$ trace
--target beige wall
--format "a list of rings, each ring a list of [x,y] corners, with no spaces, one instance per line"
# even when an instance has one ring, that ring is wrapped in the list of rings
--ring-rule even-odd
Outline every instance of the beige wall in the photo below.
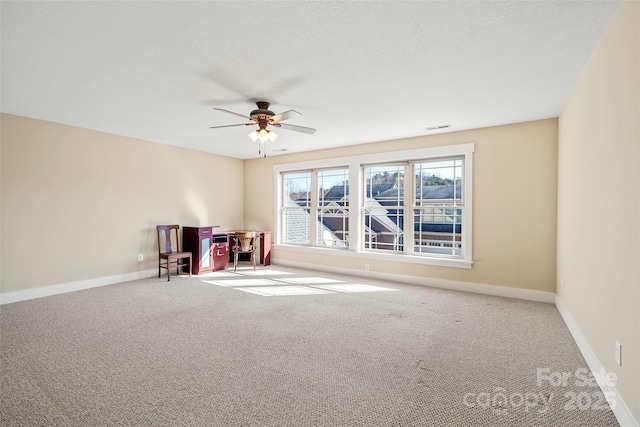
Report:
[[[557,155],[557,119],[545,120],[422,137],[250,160],[246,161],[245,174],[245,227],[275,230],[274,209],[273,164],[322,159],[463,143],[475,143],[473,171],[473,243],[474,265],[471,270],[374,260],[358,259],[337,256],[302,253],[298,251],[280,249],[274,252],[275,259],[335,266],[362,270],[365,262],[369,262],[371,270],[380,272],[551,292],[555,292]],[[301,136],[300,144],[312,144]],[[321,138],[320,130],[315,138]]]
[[[558,296],[568,310],[601,364],[608,371],[615,372],[619,378],[617,389],[640,425],[640,142],[640,2],[623,2],[610,26],[573,92],[559,119],[558,283]],[[623,367],[618,367],[614,359],[615,339],[622,344]]]
[[[155,224],[171,223],[183,225],[220,225],[222,230],[242,228],[243,200],[243,161],[220,156],[22,117],[3,114],[1,126],[1,193],[2,197],[1,214],[1,292],[8,292],[123,274],[157,268],[157,249]],[[137,262],[137,253],[144,253],[145,261]]]
[[[221,225],[221,229],[251,228],[275,230],[273,222],[273,164],[442,145],[474,142],[474,266],[471,270],[368,260],[373,271],[553,292],[555,288],[555,226],[557,121],[553,119],[439,135],[243,161],[104,133],[10,115],[2,115],[1,164],[2,205],[2,293],[151,269],[156,267],[156,244],[154,226],[159,223],[177,223],[183,225]],[[313,255],[280,251],[276,255],[294,261],[354,268],[353,260],[342,257]],[[138,253],[146,255],[141,264],[135,260]]]

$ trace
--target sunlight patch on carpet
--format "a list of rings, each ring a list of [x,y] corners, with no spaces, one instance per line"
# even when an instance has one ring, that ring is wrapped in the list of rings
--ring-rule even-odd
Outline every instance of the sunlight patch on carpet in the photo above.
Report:
[[[212,285],[239,290],[257,295],[266,296],[318,295],[324,294],[381,292],[398,291],[397,289],[358,283],[347,283],[343,281],[319,276],[291,277],[264,277],[268,276],[277,276],[292,273],[268,269],[258,270],[246,269],[235,273],[230,272],[215,276],[209,276],[207,280],[199,281],[205,285]]]
[[[398,291],[398,289],[389,288],[378,286],[363,284],[328,284],[326,285],[314,285],[314,287],[326,290],[345,293],[354,293],[375,292],[379,292]]]
[[[237,288],[235,289],[263,296],[282,296],[305,295],[329,294],[334,293],[328,290],[298,286],[271,286],[269,287],[253,287]]]
[[[238,269],[237,274],[252,276],[272,276],[287,275],[291,275],[295,273],[278,270],[268,269],[259,269],[254,271],[252,268],[242,269]]]
[[[203,273],[197,275],[197,277],[202,277],[215,279],[219,278],[236,277],[237,277],[237,274],[232,272],[233,271],[217,271],[213,272]]]
[[[244,279],[222,280],[203,280],[202,282],[214,285],[226,287],[232,287],[255,286],[271,286],[278,285],[278,283],[274,281],[269,279],[254,278],[252,279]]]
[[[308,285],[325,284],[331,284],[344,283],[344,281],[321,277],[309,277],[287,278],[279,279],[279,281],[294,284]]]

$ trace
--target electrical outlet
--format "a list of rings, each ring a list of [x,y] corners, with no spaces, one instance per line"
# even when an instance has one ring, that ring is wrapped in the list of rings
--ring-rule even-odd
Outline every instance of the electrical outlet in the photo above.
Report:
[[[619,367],[620,365],[621,367],[621,345],[616,339],[615,344],[615,360]]]
[[[141,261],[143,261],[144,257],[143,258],[143,254],[138,254],[138,258],[136,259],[140,262]]]
[[[369,264],[367,263],[364,264],[364,269],[365,271],[369,271]]]

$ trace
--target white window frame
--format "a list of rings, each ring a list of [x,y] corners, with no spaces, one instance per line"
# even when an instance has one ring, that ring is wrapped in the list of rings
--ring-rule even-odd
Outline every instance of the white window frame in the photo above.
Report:
[[[294,247],[301,252],[328,254],[333,253],[362,259],[391,261],[471,269],[473,262],[472,250],[473,222],[473,156],[475,143],[452,145],[337,158],[278,164],[274,165],[275,210],[274,215],[274,242],[275,250],[279,247],[288,248]],[[363,192],[363,166],[378,163],[405,162],[409,165],[411,161],[428,160],[455,156],[464,157],[463,197],[465,209],[462,221],[462,243],[464,250],[462,256],[453,258],[424,254],[406,253],[385,253],[363,250],[362,206],[364,197]],[[314,245],[317,234],[312,224],[311,237],[312,246],[282,244],[281,232],[282,181],[281,173],[334,168],[348,168],[350,188],[349,193],[349,248]],[[315,173],[312,173],[312,195],[317,193]],[[412,191],[405,190],[405,197],[411,197]]]
[[[315,170],[311,173],[316,176],[311,179],[315,179],[316,183],[316,189],[315,200],[312,200],[312,205],[315,210],[315,216],[311,217],[317,227],[319,223],[318,216],[322,211],[329,209],[326,205],[320,206],[319,202],[320,196],[320,190],[318,182],[320,173],[324,172],[340,170],[346,170],[348,176],[349,168],[345,166],[337,166],[339,167],[324,168]],[[330,245],[322,244],[319,241],[319,230],[316,230],[316,240],[311,242],[313,246],[330,247],[347,249],[349,242],[348,237],[345,246],[339,245],[334,246]],[[349,219],[348,211],[350,212],[349,202],[342,207],[338,207],[335,209],[341,209],[347,212],[346,218]],[[351,232],[350,226],[347,234]],[[350,197],[348,197],[349,201],[350,203]]]
[[[309,206],[305,207],[297,206],[295,208],[287,207],[286,209],[292,209],[303,212],[313,204],[313,195],[311,191],[314,186],[314,175],[313,171],[309,170],[301,170],[299,171],[289,171],[298,174],[309,174],[309,193],[310,202]],[[309,217],[309,231],[311,232],[315,230],[316,224]],[[284,219],[282,217],[282,221],[278,223],[280,232],[281,230],[280,236],[284,236],[284,227],[283,223]],[[280,183],[281,183],[279,190],[280,193],[285,193],[285,180],[281,179]],[[298,243],[298,244],[307,246],[312,243],[311,238],[308,243]],[[297,245],[296,243],[286,242],[288,244],[293,245]],[[285,210],[284,205],[280,211],[282,212]],[[284,240],[284,237],[281,239]]]
[[[359,183],[363,192],[366,187],[366,183],[364,182],[366,179],[365,171],[367,167],[375,167],[379,165],[390,167],[397,167],[397,171],[402,171],[404,181],[409,174],[408,171],[408,163],[404,161],[402,162],[388,162],[369,164],[363,164],[360,166],[362,170],[363,181]],[[363,252],[369,252],[386,254],[397,253],[402,253],[398,250],[367,248],[364,235],[360,242],[360,247]],[[360,233],[364,232],[364,226],[362,223],[364,219],[367,208],[374,208],[371,206],[366,206],[365,201],[367,195],[363,193],[359,208],[361,216],[361,224],[363,227]],[[406,215],[407,209],[406,201],[407,195],[406,189],[404,189],[403,205],[393,206],[403,210],[403,216]],[[407,230],[401,230],[400,233],[405,241],[407,238]],[[386,211],[387,207],[381,206],[377,208],[382,211]],[[396,240],[394,246],[399,244]],[[402,184],[405,186],[406,182]]]
[[[464,192],[465,172],[464,168],[465,156],[449,156],[433,158],[408,161],[404,169],[404,205],[407,206],[404,210],[405,217],[403,221],[405,225],[403,232],[404,236],[404,252],[408,254],[412,254],[424,256],[459,259],[462,257],[451,254],[440,254],[433,252],[416,252],[415,214],[415,210],[421,210],[427,208],[435,209],[438,205],[418,205],[417,201],[418,199],[416,190],[416,165],[422,164],[447,162],[452,161],[458,161],[462,162],[462,166],[460,170],[462,182],[460,206],[454,203],[449,207],[453,210],[460,209],[462,213],[461,218],[465,218],[466,212]],[[451,251],[454,252],[457,243],[454,232],[451,241],[445,242],[452,244]],[[462,239],[459,243],[462,251],[464,242]],[[414,226],[407,227],[407,222]],[[420,223],[422,223],[422,214],[420,217]],[[454,229],[456,223],[454,219],[453,225]],[[421,201],[425,200],[420,197]],[[465,234],[462,232],[461,237]]]

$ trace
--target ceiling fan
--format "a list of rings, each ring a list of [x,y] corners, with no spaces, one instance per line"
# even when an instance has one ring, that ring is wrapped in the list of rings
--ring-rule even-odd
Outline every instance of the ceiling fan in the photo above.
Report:
[[[234,124],[230,125],[214,126],[209,128],[221,128],[241,126],[249,126],[258,125],[258,129],[250,133],[249,136],[254,142],[259,140],[260,144],[269,141],[273,142],[277,136],[274,132],[268,129],[269,126],[310,134],[314,134],[317,130],[312,128],[282,123],[281,122],[297,115],[302,114],[294,110],[290,110],[277,114],[269,110],[270,103],[265,101],[258,101],[256,104],[258,108],[250,112],[248,116],[243,114],[220,108],[213,108],[216,110],[226,112],[251,121],[248,123]]]

